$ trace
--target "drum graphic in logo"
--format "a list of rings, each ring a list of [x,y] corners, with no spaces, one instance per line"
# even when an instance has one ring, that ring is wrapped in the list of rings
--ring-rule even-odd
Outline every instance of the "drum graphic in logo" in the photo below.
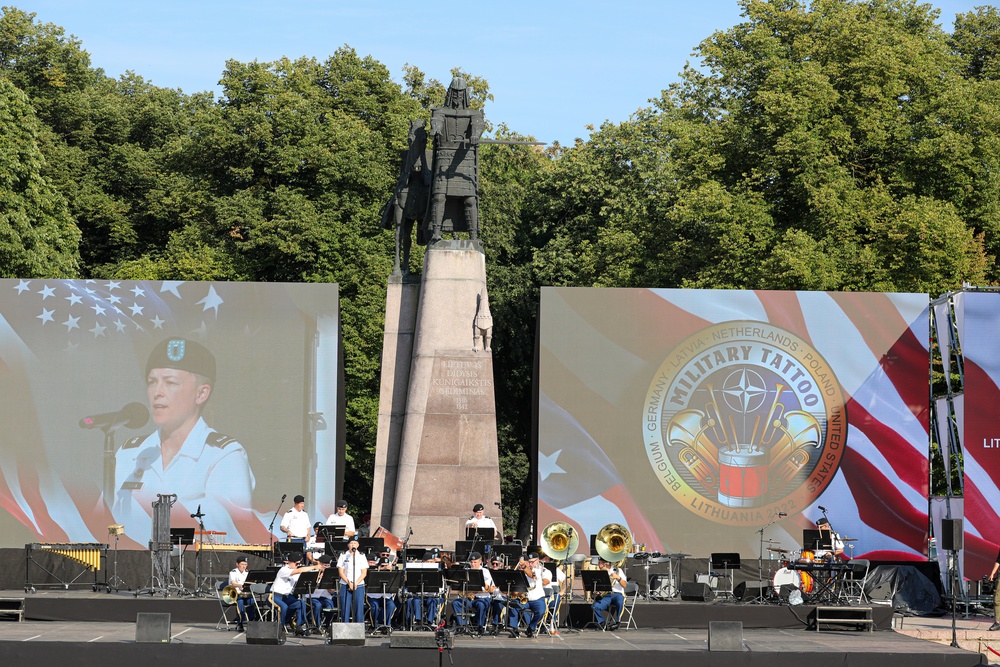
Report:
[[[717,324],[696,333],[676,347],[661,364],[647,392],[643,421],[644,441],[649,462],[661,483],[686,509],[715,522],[733,525],[757,525],[777,512],[798,513],[822,493],[837,472],[846,443],[847,417],[843,392],[830,366],[814,348],[796,335],[768,323],[740,321]]]

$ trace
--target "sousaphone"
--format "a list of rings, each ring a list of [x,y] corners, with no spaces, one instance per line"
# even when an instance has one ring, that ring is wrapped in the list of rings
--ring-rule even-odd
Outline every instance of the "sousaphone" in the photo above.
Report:
[[[554,561],[564,561],[575,553],[579,544],[578,532],[567,522],[552,522],[543,529],[540,540],[542,551]]]
[[[612,563],[619,564],[623,562],[632,549],[633,541],[629,529],[617,523],[610,523],[601,528],[595,537],[595,548],[599,556],[604,560]]]

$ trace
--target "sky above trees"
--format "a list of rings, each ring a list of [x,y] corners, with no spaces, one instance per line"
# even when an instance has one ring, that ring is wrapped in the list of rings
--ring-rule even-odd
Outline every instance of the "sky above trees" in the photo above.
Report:
[[[704,0],[694,3],[671,0],[640,0],[613,5],[595,0],[512,0],[502,3],[428,1],[414,4],[396,0],[323,2],[300,0],[278,3],[255,0],[174,1],[166,3],[139,3],[128,0],[23,0],[11,4],[80,38],[94,65],[115,78],[130,69],[157,87],[180,88],[187,94],[208,90],[219,91],[226,59],[271,61],[306,56],[323,60],[345,44],[386,64],[396,82],[401,82],[405,63],[415,65],[432,77],[446,80],[455,66],[487,79],[495,99],[487,108],[487,117],[544,141],[571,144],[575,137],[588,137],[587,125],[623,121],[676,80],[697,45],[715,31],[728,29],[741,19],[737,0]],[[986,3],[975,0],[933,0],[948,33],[956,15]]]

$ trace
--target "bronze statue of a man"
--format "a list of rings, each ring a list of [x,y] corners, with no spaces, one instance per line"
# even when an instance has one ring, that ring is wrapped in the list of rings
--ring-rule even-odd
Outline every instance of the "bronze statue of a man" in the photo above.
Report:
[[[443,232],[467,231],[472,239],[478,238],[478,147],[484,128],[484,115],[482,110],[469,109],[469,96],[465,80],[461,77],[455,77],[448,88],[445,107],[432,109],[430,133],[434,142],[430,208],[429,213],[430,243],[441,240]]]

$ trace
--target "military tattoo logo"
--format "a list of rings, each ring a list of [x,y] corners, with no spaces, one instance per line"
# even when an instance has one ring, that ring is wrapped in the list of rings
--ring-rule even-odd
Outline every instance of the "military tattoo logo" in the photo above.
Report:
[[[830,366],[814,348],[794,334],[765,322],[734,321],[718,324],[699,331],[677,346],[660,366],[647,392],[643,425],[645,447],[651,465],[663,486],[688,510],[707,519],[728,525],[756,525],[769,520],[777,512],[798,513],[814,501],[832,480],[839,467],[846,441],[848,419],[842,390]]]

